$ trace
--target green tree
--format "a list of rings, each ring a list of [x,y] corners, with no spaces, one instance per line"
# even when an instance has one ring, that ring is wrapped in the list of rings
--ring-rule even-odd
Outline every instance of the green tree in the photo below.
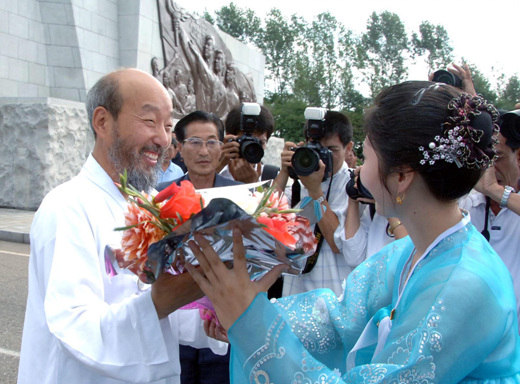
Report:
[[[368,21],[366,31],[362,34],[357,48],[357,52],[359,61],[358,65],[370,89],[370,96],[373,98],[386,86],[392,85],[404,80],[407,73],[405,61],[410,51],[406,32],[405,28],[398,15],[384,10],[381,14],[372,13]]]
[[[215,24],[223,31],[243,42],[248,43],[256,41],[261,27],[261,20],[254,12],[254,11],[248,8],[244,9],[237,7],[233,2],[228,6],[224,6],[219,10],[216,11],[216,17]]]
[[[275,123],[275,130],[274,135],[283,138],[287,141],[292,141],[297,143],[303,140],[303,129],[305,121],[304,114],[305,109],[308,105],[303,101],[292,94],[273,94],[268,98],[264,99],[264,103],[271,111],[274,117]]]
[[[516,104],[520,102],[520,80],[518,75],[514,75],[510,77],[506,85],[501,89],[499,89],[499,98],[496,100],[495,105],[498,108],[503,109],[508,111],[513,110]]]
[[[256,46],[260,49],[266,58],[267,79],[272,81],[273,85],[274,93],[283,94],[289,91],[293,76],[293,68],[295,64],[296,58],[295,50],[296,46],[296,41],[304,29],[304,22],[302,25],[302,19],[294,16],[290,20],[284,17],[279,9],[274,8],[269,12],[265,21],[265,28],[259,33],[255,42]]]
[[[497,93],[493,90],[489,80],[485,77],[481,71],[473,64],[468,64],[470,69],[474,86],[477,93],[482,95],[486,100],[494,104],[497,98]]]
[[[419,27],[419,34],[414,32],[411,39],[413,54],[420,56],[426,56],[424,60],[432,72],[440,68],[445,68],[454,61],[452,55],[453,49],[450,44],[448,34],[444,27],[440,25],[433,25],[427,21],[423,21]]]

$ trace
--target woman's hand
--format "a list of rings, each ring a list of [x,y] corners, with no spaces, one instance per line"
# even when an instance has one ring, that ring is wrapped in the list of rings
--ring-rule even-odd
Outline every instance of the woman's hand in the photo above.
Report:
[[[265,292],[276,280],[281,273],[290,268],[284,264],[276,266],[261,279],[255,282],[251,281],[247,270],[246,255],[240,230],[236,227],[233,231],[233,268],[228,269],[206,239],[200,233],[194,236],[195,241],[190,241],[189,246],[200,264],[200,270],[186,263],[186,267],[205,295],[209,298],[213,305],[218,318],[224,329],[228,330],[231,326],[250,305],[259,292]]]

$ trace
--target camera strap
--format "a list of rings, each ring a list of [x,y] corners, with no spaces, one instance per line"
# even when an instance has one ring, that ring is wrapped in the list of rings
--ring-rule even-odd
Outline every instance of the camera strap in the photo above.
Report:
[[[317,263],[318,259],[324,239],[324,237],[319,227],[318,223],[315,224],[314,234],[318,242],[317,247],[316,245],[316,250],[313,255],[312,255],[306,259],[306,264],[301,274],[306,274],[312,271]],[[333,176],[331,171],[331,176],[327,193],[326,200],[329,201],[330,192],[331,190]]]
[[[489,215],[490,207],[490,199],[487,195],[486,198],[486,207],[484,228],[481,233],[486,239],[489,243],[490,238],[490,234],[488,228]]]

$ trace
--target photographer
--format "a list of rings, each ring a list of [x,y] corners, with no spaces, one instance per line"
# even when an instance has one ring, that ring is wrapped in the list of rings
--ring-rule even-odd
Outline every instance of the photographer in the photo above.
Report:
[[[225,124],[226,134],[217,172],[220,172],[220,176],[245,183],[253,183],[262,180],[274,179],[280,168],[269,165],[264,165],[260,162],[252,163],[240,153],[241,144],[240,141],[249,133],[244,131],[243,120],[242,105],[231,110],[228,114]],[[274,130],[274,119],[270,111],[266,107],[257,105],[261,109],[250,132],[250,138],[256,138],[260,147],[265,151],[268,141]],[[255,103],[247,103],[247,105]]]
[[[345,187],[350,177],[345,159],[345,153],[351,150],[353,145],[352,138],[353,132],[351,123],[344,114],[333,111],[327,111],[323,121],[323,135],[319,140],[321,146],[331,151],[331,174],[324,181],[325,167],[323,160],[319,160],[319,169],[307,176],[299,176],[299,181],[295,181],[296,185],[302,184],[300,196],[296,196],[294,191],[286,194],[291,198],[293,206],[301,198],[308,196],[313,199],[321,208],[323,215],[321,219],[317,224],[322,237],[321,244],[318,253],[309,258],[303,275],[295,277],[284,276],[283,296],[304,292],[318,288],[330,288],[337,294],[341,294],[343,281],[353,268],[349,264],[347,255],[341,255],[341,241],[339,236],[334,236],[336,229],[341,226],[339,233],[343,232],[343,226],[348,201],[345,191]],[[282,167],[275,181],[278,188],[283,191],[287,184],[296,144],[292,142],[287,142],[281,155]],[[304,135],[307,143],[310,142],[306,125]]]
[[[459,201],[459,205],[470,213],[472,225],[486,237],[491,246],[504,262],[512,276],[517,302],[517,309],[520,310],[520,260],[518,256],[518,249],[520,245],[520,129],[520,109],[502,114],[500,121],[500,131],[496,145],[497,155],[494,166],[487,169],[471,193]]]
[[[428,76],[430,82],[431,81],[445,83],[459,88],[463,90],[468,93],[473,95],[477,93],[474,87],[472,79],[471,72],[468,65],[464,63],[461,67],[453,62],[451,67],[446,70],[439,70],[433,73]]]

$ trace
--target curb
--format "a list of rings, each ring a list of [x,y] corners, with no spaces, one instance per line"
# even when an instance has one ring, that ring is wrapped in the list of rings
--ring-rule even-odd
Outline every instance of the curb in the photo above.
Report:
[[[25,233],[12,231],[4,230],[0,230],[0,240],[3,241],[19,243],[30,244],[30,238],[29,233]]]

